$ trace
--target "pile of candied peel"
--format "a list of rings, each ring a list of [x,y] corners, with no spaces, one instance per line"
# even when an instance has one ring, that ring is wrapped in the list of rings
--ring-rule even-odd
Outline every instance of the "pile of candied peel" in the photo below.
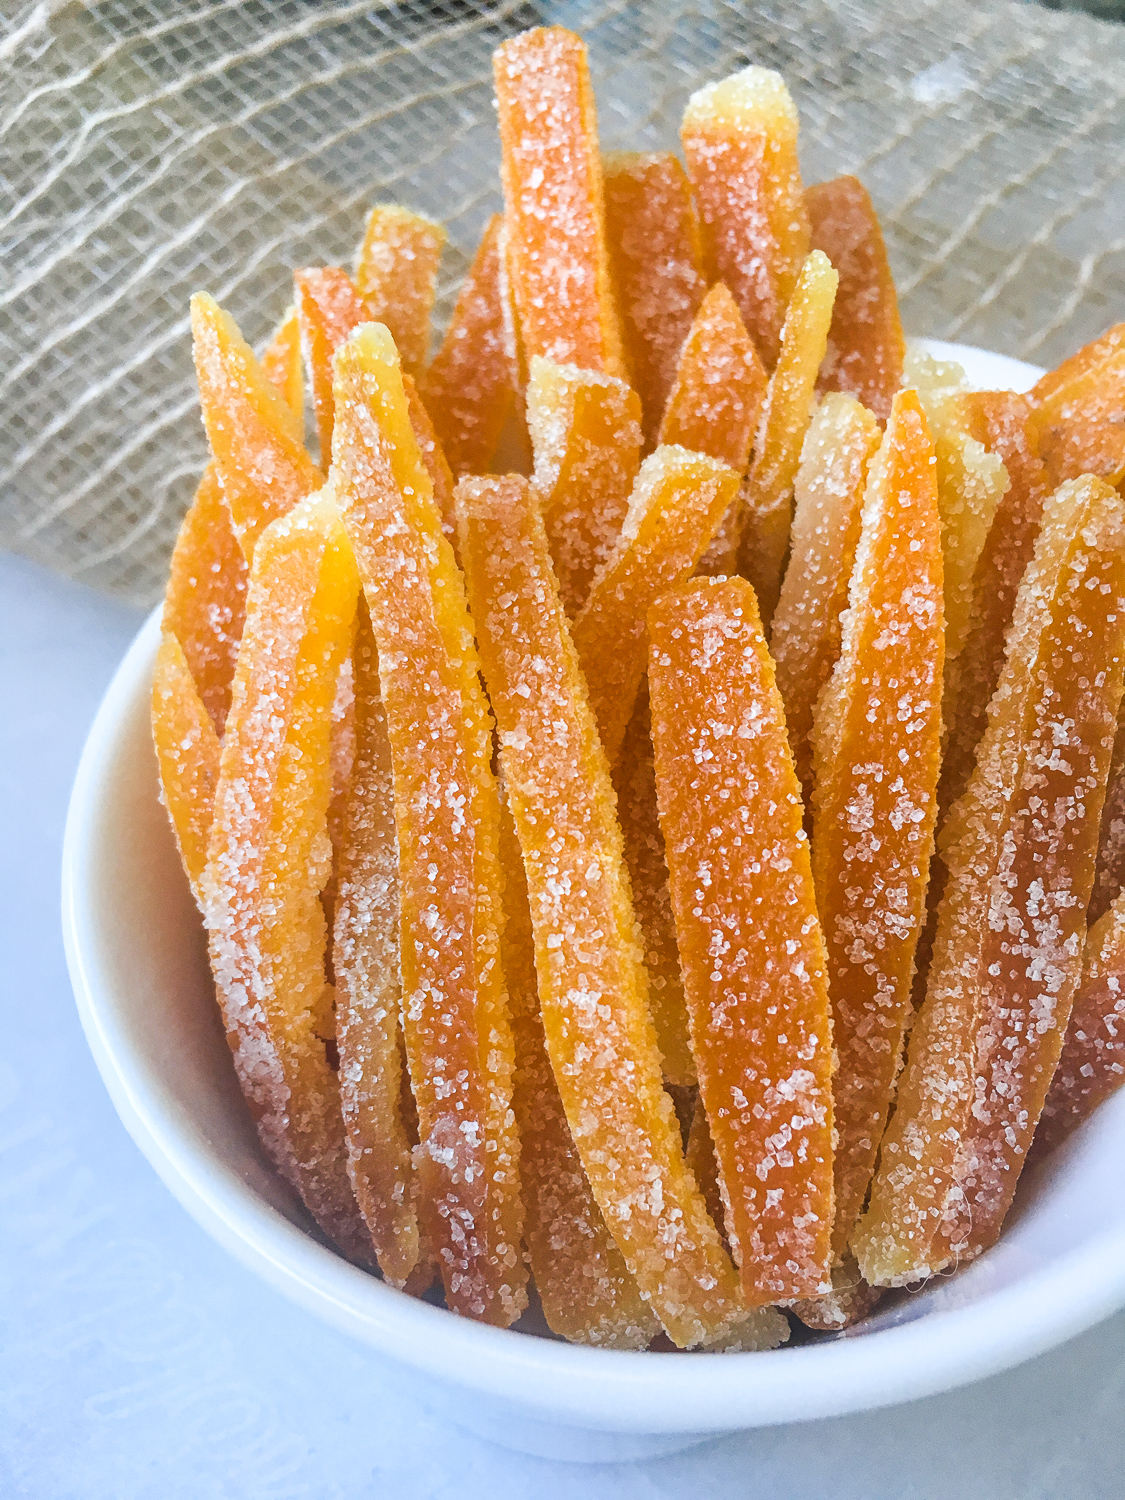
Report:
[[[842,1328],[885,1294],[977,1256],[997,1240],[1027,1156],[1057,1144],[1125,1077],[1125,717],[1118,733],[1125,649],[1125,323],[1073,356],[1026,394],[969,390],[958,366],[905,357],[895,291],[869,195],[850,177],[802,188],[793,103],[779,75],[753,66],[694,94],[682,119],[683,154],[600,154],[584,45],[552,27],[517,35],[494,54],[505,210],[487,225],[439,352],[426,362],[442,229],[397,206],[372,212],[353,276],[333,266],[295,272],[295,306],[260,361],[210,296],[194,297],[192,320],[202,413],[212,453],[172,559],[152,701],[163,796],[208,934],[215,984],[236,1068],[265,1150],[341,1254],[415,1295],[440,1281],[450,1310],[503,1327],[521,1316],[532,1279],[548,1326],[566,1339],[618,1348],[762,1349],[787,1338],[788,1312],[814,1328]],[[320,463],[307,451],[302,378],[311,388]]]

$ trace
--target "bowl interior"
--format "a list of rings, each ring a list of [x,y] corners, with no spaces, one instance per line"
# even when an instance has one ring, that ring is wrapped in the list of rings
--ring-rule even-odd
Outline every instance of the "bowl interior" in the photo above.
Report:
[[[398,1293],[350,1266],[326,1246],[296,1195],[269,1167],[242,1099],[215,1004],[201,928],[157,793],[157,773],[148,724],[148,693],[160,625],[155,613],[144,626],[112,685],[91,733],[73,794],[64,861],[64,924],[75,992],[92,1049],[123,1120],[165,1181],[201,1223],[257,1272],[346,1332],[430,1373],[574,1422],[625,1430],[712,1430],[842,1412],[928,1393],[1015,1362],[1077,1331],[1125,1301],[1125,1093],[1111,1100],[1052,1158],[1027,1175],[1000,1244],[973,1265],[899,1301],[842,1337],[760,1356],[612,1354],[480,1327]],[[1038,371],[991,355],[974,370],[981,384],[1029,385]],[[973,363],[958,346],[934,346],[936,351]],[[529,1317],[526,1332],[545,1331]]]

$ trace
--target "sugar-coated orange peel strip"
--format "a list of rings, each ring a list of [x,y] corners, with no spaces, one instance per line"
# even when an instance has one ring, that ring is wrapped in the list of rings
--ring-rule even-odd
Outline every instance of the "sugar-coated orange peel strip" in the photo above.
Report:
[[[662,1060],[665,1083],[687,1088],[698,1081],[691,1045],[662,834],[659,821],[648,695],[642,687],[613,774],[627,867],[649,985],[649,1003]]]
[[[586,601],[592,579],[614,552],[629,506],[629,498],[639,469],[642,438],[639,397],[623,380],[532,356],[526,410],[535,459],[533,481],[540,497],[563,604],[572,617]]]
[[[693,93],[683,115],[681,138],[703,226],[704,241],[714,277],[726,283],[736,300],[746,326],[766,366],[771,369],[778,359],[783,321],[811,243],[797,156],[798,113],[781,75],[754,65]]]
[[[285,316],[263,353],[261,360],[262,373],[279,390],[287,404],[296,416],[303,419],[304,409],[304,385],[300,328],[297,311],[294,307]]]
[[[790,558],[771,628],[771,651],[775,659],[777,684],[784,702],[790,742],[807,809],[811,810],[813,783],[812,734],[816,702],[839,658],[842,613],[847,606],[848,588],[859,538],[867,470],[881,437],[874,415],[852,397],[832,392],[822,400],[805,437],[795,484]]]
[[[700,229],[687,174],[672,153],[611,152],[603,157],[607,235],[627,360],[633,383],[641,399],[646,440],[654,442],[674,379],[679,352],[706,291]]]
[[[422,394],[453,475],[488,472],[515,403],[516,392],[506,340],[501,284],[500,238],[503,219],[498,213],[490,219],[460,291],[440,349],[424,375]]]
[[[656,1037],[648,1014],[645,973],[639,961],[610,776],[553,576],[547,541],[532,488],[517,476],[461,480],[457,492],[459,538],[485,678],[499,729],[501,762],[527,876],[535,948],[538,991],[548,1053],[573,1138],[596,1201],[641,1293],[677,1346],[686,1347],[723,1334],[745,1317],[737,1277],[686,1166],[672,1104],[663,1088]]]
[[[1125,710],[1119,715],[1102,813],[1094,887],[1087,914],[1088,923],[1092,926],[1102,918],[1125,886]]]
[[[332,358],[335,351],[357,325],[373,319],[374,315],[357,291],[351,277],[340,267],[301,268],[294,273],[296,304],[305,361],[309,371],[322,463],[327,467],[331,458],[334,415]]]
[[[603,185],[594,99],[584,42],[560,26],[528,30],[501,45],[493,55],[495,89],[498,108],[507,239],[507,268],[519,324],[519,336],[526,354],[623,378],[627,373],[607,251]]]
[[[1029,424],[1033,441],[1054,485],[1089,471],[1120,487],[1125,474],[1125,422],[1121,419],[1125,401],[1125,323],[1116,325],[1041,378],[1030,394],[1033,409]]]
[[[995,1239],[1008,1207],[1056,1064],[1081,967],[1087,902],[1094,872],[1098,820],[1121,692],[1125,639],[1125,501],[1095,477],[1063,485],[1047,503],[1035,554],[1020,586],[1005,662],[971,781],[943,828],[942,847],[949,873],[924,1004],[913,1026],[906,1065],[866,1212],[850,1242],[865,1277],[873,1285],[906,1284],[978,1253]]]
[[[816,708],[813,868],[827,951],[834,1042],[840,1063],[835,1082],[836,1129],[834,1253],[842,1255],[864,1202],[891,1103],[910,1007],[915,948],[926,913],[926,892],[937,810],[944,647],[942,550],[932,442],[916,392],[897,393],[881,445],[868,470],[860,535],[839,659]]]
[[[784,713],[752,588],[744,579],[693,580],[659,599],[649,614],[649,680],[658,796],[694,1056],[724,1196],[726,1226],[748,1304],[759,1306],[828,1291],[833,1207],[832,1040],[824,944],[817,916],[801,794],[787,740]]]
[[[220,742],[213,721],[199,693],[188,662],[176,635],[165,628],[155,662],[151,704],[152,733],[160,772],[162,801],[167,809],[183,865],[197,901],[202,905],[202,881],[211,829],[215,787],[219,774]]]
[[[712,458],[679,447],[660,447],[644,461],[634,487],[619,548],[595,579],[589,597],[573,625],[573,640],[589,689],[589,700],[610,766],[616,763],[645,673],[647,649],[647,611],[659,595],[691,575],[737,491],[738,474]]]
[[[1069,1136],[1099,1105],[1125,1083],[1125,897],[1120,896],[1090,929],[1086,941],[1082,978],[1075,998],[1065,1040],[1034,1139],[1033,1150],[1036,1157],[1047,1154]]]
[[[319,1224],[351,1259],[372,1263],[372,1249],[348,1181],[339,1085],[326,1051],[334,1040],[333,991],[325,972],[327,933],[320,895],[331,868],[326,816],[331,791],[330,714],[342,662],[350,646],[358,589],[355,562],[335,503],[328,493],[311,496],[260,534],[255,551],[243,638],[223,745],[203,893],[214,976],[236,1068],[266,1152],[298,1190]]]
[[[190,301],[195,360],[203,419],[236,536],[248,560],[252,557],[257,538],[266,526],[323,485],[323,476],[304,449],[303,422],[264,373],[233,320],[208,294],[196,293]]]
[[[366,607],[361,603],[352,659],[354,679],[354,754],[340,812],[337,851],[333,949],[341,1098],[350,1179],[386,1281],[402,1288],[418,1264],[420,1247],[416,1182],[409,1139],[402,1111],[403,1072],[400,1044],[398,853],[394,822],[391,753],[378,677],[378,654]]]
[[[379,657],[380,683],[392,758],[399,865],[403,1030],[419,1122],[421,1187],[449,1304],[470,1317],[507,1327],[526,1304],[517,1142],[511,1113],[512,1043],[499,951],[502,922],[502,884],[497,851],[499,804],[493,771],[491,721],[481,687],[461,576],[447,541],[410,421],[397,350],[385,326],[366,323],[336,353],[334,477],[361,573]]]
[[[379,205],[371,211],[357,259],[355,280],[358,292],[370,310],[370,317],[388,327],[396,344],[403,367],[414,376],[422,372],[429,348],[437,269],[447,236],[444,228],[398,205]]]
[[[830,1292],[815,1298],[799,1300],[792,1304],[791,1310],[807,1327],[826,1332],[839,1332],[861,1321],[870,1314],[886,1294],[884,1289],[870,1287],[863,1279],[853,1255],[846,1255],[842,1262],[832,1267]]]
[[[733,298],[723,283],[717,283],[707,292],[681,348],[659,432],[660,444],[673,444],[710,455],[742,474],[747,468],[767,388],[767,376]]]
[[[825,360],[817,385],[822,392],[837,391],[853,395],[883,423],[889,415],[893,397],[901,385],[905,347],[896,291],[877,214],[866,189],[854,176],[842,176],[807,189],[805,196],[813,247],[824,252],[840,276]]]
[[[999,500],[974,572],[969,622],[958,658],[956,698],[946,703],[945,748],[939,792],[939,808],[946,811],[962,794],[974,767],[977,747],[986,727],[988,706],[1002,671],[1006,639],[1021,578],[1033,554],[1048,485],[1045,469],[1032,448],[1028,433],[1028,397],[1007,391],[969,393],[959,399],[967,435],[1002,463],[1010,485]]]
[[[793,489],[806,432],[817,374],[824,357],[838,277],[824,253],[814,249],[803,264],[785,316],[778,359],[768,387],[760,435],[743,492],[744,528],[741,556],[742,572],[755,586],[764,625],[769,628],[779,594],[791,526]]]
[[[525,1237],[537,1292],[550,1329],[569,1340],[608,1348],[643,1349],[657,1335],[660,1326],[642,1298],[597,1206],[571,1134],[547,1053],[538,999],[533,931],[523,861],[511,813],[505,802],[501,808],[500,856],[504,874],[505,925],[501,952],[511,1011],[516,1063],[513,1102],[521,1142],[520,1169],[526,1214]]]

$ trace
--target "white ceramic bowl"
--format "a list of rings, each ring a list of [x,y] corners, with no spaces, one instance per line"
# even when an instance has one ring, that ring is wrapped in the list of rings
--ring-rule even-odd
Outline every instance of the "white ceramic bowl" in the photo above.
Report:
[[[1125,1092],[1109,1102],[1054,1158],[1028,1177],[1000,1243],[977,1263],[834,1339],[759,1354],[683,1355],[597,1351],[519,1332],[483,1327],[400,1293],[350,1266],[319,1241],[302,1206],[267,1165],[239,1091],[211,989],[200,926],[157,795],[157,774],[148,725],[150,679],[159,630],[155,613],[144,626],[116,674],[91,730],[72,794],[64,851],[63,918],[71,976],[89,1043],[120,1117],[179,1202],[229,1251],[286,1295],[383,1357],[425,1373],[452,1420],[513,1446],[557,1458],[596,1460],[663,1454],[730,1430],[849,1413],[935,1393],[1009,1367],[1074,1335],[1125,1304]],[[1040,372],[998,356],[936,343],[932,352],[960,359],[980,387],[1027,387]]]

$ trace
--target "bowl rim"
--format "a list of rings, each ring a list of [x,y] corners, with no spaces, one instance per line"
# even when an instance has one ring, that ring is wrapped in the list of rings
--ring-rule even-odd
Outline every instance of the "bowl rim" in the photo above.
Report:
[[[81,756],[68,809],[62,861],[62,921],[68,968],[88,1044],[120,1118],[147,1160],[188,1213],[232,1255],[283,1294],[352,1338],[434,1379],[564,1424],[620,1433],[704,1434],[841,1415],[924,1397],[997,1373],[1072,1337],[1125,1305],[1125,1229],[1107,1231],[1001,1290],[983,1293],[971,1306],[938,1308],[913,1321],[845,1338],[758,1353],[672,1355],[592,1349],[480,1325],[398,1292],[351,1265],[301,1231],[208,1150],[203,1136],[186,1130],[114,1005],[92,893],[97,864],[99,800],[139,702],[147,703],[160,620],[159,605],[140,629],[104,694]],[[918,340],[934,357],[960,359],[999,383],[1026,389],[1042,371],[1033,366],[965,346]]]

